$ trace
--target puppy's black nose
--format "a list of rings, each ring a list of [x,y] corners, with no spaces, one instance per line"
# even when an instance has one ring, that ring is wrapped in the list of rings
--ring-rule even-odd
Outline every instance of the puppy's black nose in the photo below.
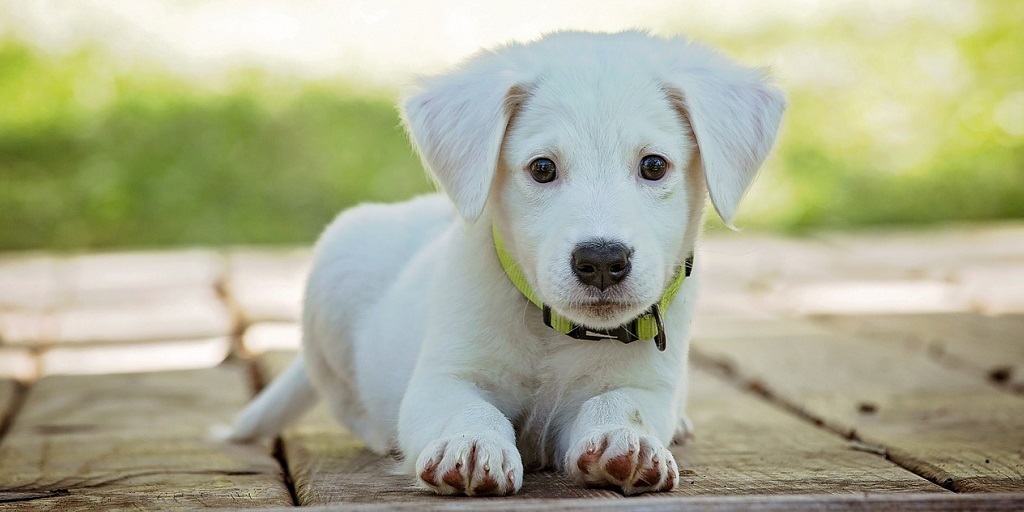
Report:
[[[572,253],[572,269],[579,281],[585,284],[596,287],[603,291],[609,287],[620,282],[629,274],[631,267],[630,261],[631,249],[621,243],[604,240],[595,240],[579,244]]]

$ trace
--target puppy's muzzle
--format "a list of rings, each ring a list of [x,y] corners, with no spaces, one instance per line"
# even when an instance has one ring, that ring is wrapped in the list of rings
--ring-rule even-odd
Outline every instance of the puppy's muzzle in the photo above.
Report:
[[[603,291],[625,279],[631,271],[630,257],[633,251],[622,243],[600,239],[585,242],[577,245],[572,254],[572,270],[580,282],[586,285],[593,286]]]

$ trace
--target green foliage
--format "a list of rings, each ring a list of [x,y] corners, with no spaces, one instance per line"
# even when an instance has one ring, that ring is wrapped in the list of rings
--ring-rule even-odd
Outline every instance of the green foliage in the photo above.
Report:
[[[1024,37],[1024,2],[974,2],[975,11],[961,13],[911,12],[906,19],[881,19],[869,10],[810,27],[774,27],[765,33],[743,36],[747,40],[761,41],[745,50],[751,62],[771,62],[774,54],[803,59],[800,75],[782,83],[791,100],[777,149],[739,220],[740,225],[803,231],[811,228],[1012,218],[1024,217]],[[743,41],[724,40],[719,43],[742,51]]]
[[[399,125],[391,100],[363,95],[358,97],[322,86],[305,86],[295,91],[258,83],[233,88],[225,94],[200,93],[164,76],[128,77],[97,76],[89,53],[52,62],[36,57],[15,44],[0,47],[0,224],[0,249],[247,243],[309,243],[340,209],[360,201],[401,199],[431,189]]]
[[[88,50],[62,57],[41,56],[14,42],[0,43],[0,249],[52,249],[245,243],[309,243],[339,210],[358,202],[397,200],[432,189],[399,126],[391,91],[371,92],[337,84],[286,82],[253,72],[218,90],[201,89],[158,71],[114,73],[100,53]],[[728,36],[712,33],[696,35],[751,63],[778,61],[777,68],[800,71],[779,78],[791,102],[777,147],[737,222],[745,227],[801,231],[814,228],[1024,217],[1024,3],[981,0],[962,20],[919,12],[901,19],[880,19],[868,9],[814,24],[773,25],[757,33]]]

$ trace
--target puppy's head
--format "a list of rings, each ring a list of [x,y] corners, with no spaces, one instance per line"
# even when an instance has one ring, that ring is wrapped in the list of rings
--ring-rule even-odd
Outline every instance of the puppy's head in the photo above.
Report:
[[[403,103],[403,119],[426,165],[466,222],[474,222],[482,215],[496,226],[541,301],[572,321],[593,328],[612,328],[632,319],[657,302],[696,240],[706,193],[723,219],[728,223],[772,145],[785,103],[782,92],[766,84],[761,72],[735,65],[707,48],[680,39],[664,40],[639,33],[599,34],[571,33],[552,34],[538,41],[478,54],[454,72],[425,80]]]

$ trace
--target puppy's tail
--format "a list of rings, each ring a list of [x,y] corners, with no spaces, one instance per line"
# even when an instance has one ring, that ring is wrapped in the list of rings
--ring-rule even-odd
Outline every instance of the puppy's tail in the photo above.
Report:
[[[243,442],[279,434],[288,423],[300,417],[315,405],[318,397],[307,376],[303,357],[299,354],[282,374],[260,392],[235,419],[228,439],[235,442]]]

